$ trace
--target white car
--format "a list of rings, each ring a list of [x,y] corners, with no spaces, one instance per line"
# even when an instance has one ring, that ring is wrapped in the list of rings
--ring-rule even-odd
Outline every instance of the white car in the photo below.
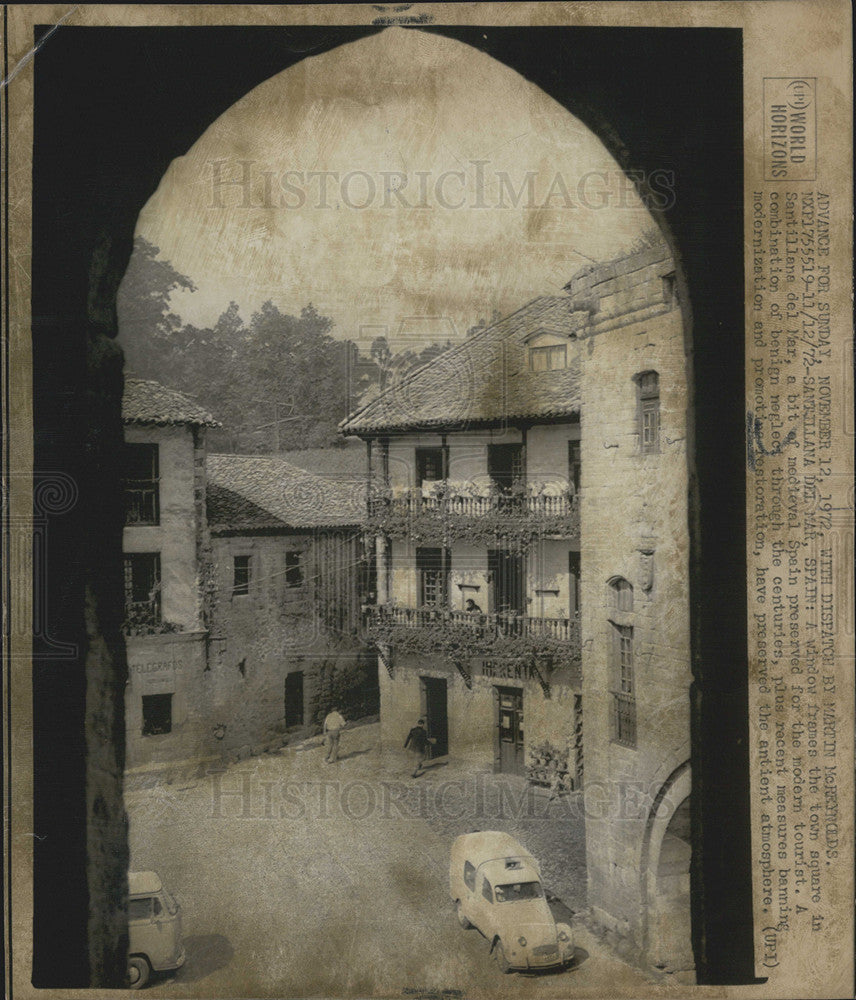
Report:
[[[140,989],[146,985],[153,971],[175,970],[185,963],[185,950],[182,943],[180,908],[155,871],[129,872],[128,928],[129,932],[128,975],[129,984],[132,989]]]
[[[561,967],[572,959],[575,950],[570,925],[555,922],[543,889],[538,862],[510,834],[494,831],[483,831],[459,836],[452,845],[450,871],[450,894],[455,904],[459,922],[465,929],[473,925],[491,942],[491,952],[501,972]]]

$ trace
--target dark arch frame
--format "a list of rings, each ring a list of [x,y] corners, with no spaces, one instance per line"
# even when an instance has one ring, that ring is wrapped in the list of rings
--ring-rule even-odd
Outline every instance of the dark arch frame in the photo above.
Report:
[[[182,154],[211,122],[254,86],[305,57],[373,33],[378,27],[139,28],[62,27],[36,55],[33,193],[33,333],[36,472],[69,474],[80,486],[80,502],[52,524],[45,587],[51,634],[79,648],[77,659],[61,662],[42,658],[37,638],[34,663],[35,885],[35,985],[46,986],[119,985],[125,960],[112,928],[99,925],[98,912],[123,870],[127,849],[120,815],[109,794],[123,765],[122,691],[126,667],[119,628],[121,525],[115,457],[120,440],[121,356],[115,345],[115,292],[128,260],[136,217],[174,157]],[[742,36],[738,29],[502,28],[433,26],[427,29],[478,47],[537,84],[596,132],[626,171],[674,170],[676,203],[666,216],[691,304],[695,403],[691,587],[693,684],[694,940],[700,982],[752,982],[753,967],[748,784],[744,443],[743,407],[722,404],[743,399],[742,134]],[[86,707],[102,716],[106,729],[94,738]],[[87,817],[101,809],[104,830],[87,833]],[[99,781],[102,800],[86,798]]]

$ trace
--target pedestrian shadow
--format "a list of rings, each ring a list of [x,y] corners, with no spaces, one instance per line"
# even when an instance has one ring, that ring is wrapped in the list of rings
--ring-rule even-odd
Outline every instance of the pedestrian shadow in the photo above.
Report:
[[[344,754],[340,754],[337,758],[337,761],[341,761],[351,759],[371,752],[371,748],[367,748],[365,749],[352,751]]]
[[[228,965],[234,957],[234,950],[228,938],[219,934],[189,936],[182,939],[187,955],[185,963],[175,976],[182,982],[196,982]]]

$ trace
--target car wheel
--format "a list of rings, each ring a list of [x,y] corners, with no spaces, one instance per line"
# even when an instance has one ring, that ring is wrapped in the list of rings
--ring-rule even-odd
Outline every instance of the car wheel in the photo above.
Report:
[[[473,926],[464,913],[461,900],[456,900],[456,910],[458,922],[462,928],[467,929],[471,928]]]
[[[128,963],[128,976],[130,988],[135,989],[140,989],[148,983],[150,977],[151,969],[147,959],[142,956],[136,955],[129,957]]]
[[[501,940],[497,940],[494,945],[493,954],[497,967],[501,973],[508,974],[511,970],[511,968],[506,957]]]

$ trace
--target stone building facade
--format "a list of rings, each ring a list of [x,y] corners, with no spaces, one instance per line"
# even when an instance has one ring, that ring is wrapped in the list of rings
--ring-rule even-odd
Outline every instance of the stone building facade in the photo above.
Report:
[[[205,428],[217,425],[212,416],[183,394],[150,381],[126,377],[123,401],[125,448],[124,471],[125,523],[123,540],[126,645],[129,671],[125,702],[127,768],[132,769],[195,758],[209,750],[206,672],[207,637],[201,570],[207,539],[205,503]]]
[[[363,493],[346,474],[338,480],[310,473],[274,456],[208,455],[204,430],[217,422],[184,394],[150,381],[126,378],[123,401],[126,522],[123,535],[126,645],[129,671],[125,702],[128,771],[194,769],[225,757],[241,756],[283,744],[287,731],[311,731],[334,699],[352,716],[377,712],[377,672],[360,641],[361,609],[365,591],[374,587],[360,526],[364,515]]]
[[[208,455],[207,507],[211,542],[209,606],[212,727],[221,752],[235,757],[282,744],[285,735],[313,731],[335,700],[350,718],[377,712],[376,672],[360,641],[361,602],[369,580],[361,527],[363,506],[352,482],[308,473],[277,456],[216,454]]]
[[[378,648],[383,739],[395,744],[415,715],[439,718],[440,749],[474,766],[541,777],[548,742],[571,790],[581,789],[585,799],[589,909],[591,916],[643,963],[692,970],[689,899],[690,707],[688,481],[685,446],[687,398],[683,328],[670,253],[658,244],[577,273],[560,296],[543,296],[468,339],[352,415],[341,428],[366,440],[374,483],[369,512],[377,538],[378,601],[369,626]]]

